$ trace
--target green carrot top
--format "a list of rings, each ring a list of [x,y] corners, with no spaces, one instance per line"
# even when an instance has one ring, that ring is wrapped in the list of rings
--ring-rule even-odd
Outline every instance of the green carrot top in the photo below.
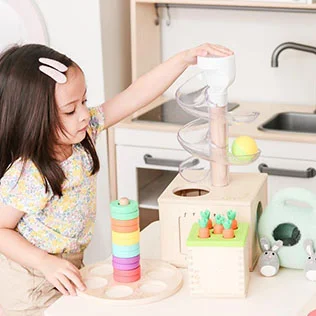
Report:
[[[221,214],[217,214],[215,217],[215,220],[216,224],[220,224],[219,225],[223,224],[223,223],[225,219]]]
[[[204,213],[208,220],[210,217],[210,212],[207,208],[207,211],[206,209]]]
[[[226,219],[225,221],[224,219],[223,225],[225,229],[230,229],[232,224],[232,220],[228,219]]]
[[[229,210],[227,213],[227,215],[228,219],[233,220],[234,220],[236,216],[236,212],[232,210]]]
[[[203,217],[202,218],[198,220],[198,221],[200,228],[204,228],[207,227],[208,219]]]
[[[204,218],[208,220],[210,216],[210,211],[206,210],[204,212],[202,211],[200,212],[201,218]]]

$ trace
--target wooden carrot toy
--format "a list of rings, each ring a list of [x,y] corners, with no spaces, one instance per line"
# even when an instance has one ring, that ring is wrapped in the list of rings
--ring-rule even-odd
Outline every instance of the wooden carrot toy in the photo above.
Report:
[[[227,219],[223,222],[224,229],[223,230],[223,238],[224,238],[228,239],[233,238],[235,237],[234,230],[232,227],[232,221],[233,220]]]
[[[236,229],[238,228],[238,224],[236,218],[235,220],[236,216],[236,212],[232,210],[229,210],[227,213],[227,218],[232,221],[232,229]]]
[[[199,238],[209,238],[210,236],[210,232],[208,227],[207,226],[208,221],[207,218],[203,217],[198,221],[199,225],[199,229],[198,234]]]
[[[213,233],[216,234],[222,234],[224,227],[223,228],[223,223],[225,219],[222,215],[218,214],[215,217],[215,223]]]

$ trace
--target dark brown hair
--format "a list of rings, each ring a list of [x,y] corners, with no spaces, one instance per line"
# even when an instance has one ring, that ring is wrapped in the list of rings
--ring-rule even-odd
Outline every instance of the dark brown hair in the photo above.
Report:
[[[28,45],[10,47],[0,55],[0,179],[16,160],[20,158],[25,162],[30,159],[37,167],[43,178],[47,192],[50,187],[54,195],[62,196],[62,186],[65,179],[65,175],[59,163],[54,157],[54,148],[57,143],[57,129],[63,130],[59,117],[57,105],[55,99],[55,89],[56,83],[53,79],[39,71],[39,58],[44,57],[56,60],[67,66],[79,67],[69,58],[44,45],[28,44]],[[90,174],[95,174],[100,168],[99,162],[93,142],[86,132],[86,136],[81,143],[87,153],[92,157],[93,166]]]

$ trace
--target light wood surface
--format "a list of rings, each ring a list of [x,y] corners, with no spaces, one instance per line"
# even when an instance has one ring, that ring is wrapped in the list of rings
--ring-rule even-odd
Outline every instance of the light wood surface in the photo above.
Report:
[[[122,307],[114,306],[109,304],[105,306],[96,302],[92,302],[80,297],[63,296],[58,300],[45,312],[45,316],[76,316],[99,315],[123,315],[127,314],[130,316],[160,316],[163,312],[167,315],[172,313],[177,315],[188,316],[196,315],[197,311],[208,315],[210,310],[214,315],[257,316],[299,316],[306,316],[308,312],[316,308],[316,301],[315,297],[316,291],[314,282],[305,279],[303,270],[297,270],[281,268],[278,274],[274,277],[269,278],[261,276],[257,269],[250,273],[250,281],[248,295],[246,299],[238,299],[234,298],[228,299],[200,298],[198,299],[190,297],[188,277],[188,271],[185,269],[180,269],[184,278],[184,284],[180,291],[168,298],[157,303],[140,306],[130,306]],[[160,259],[160,222],[155,222],[148,226],[141,234],[141,254],[142,258]]]
[[[151,3],[138,3],[134,0],[131,0],[131,36],[132,58],[132,79],[133,81],[143,74],[147,72],[161,62],[160,33],[160,27],[154,23],[156,16],[155,6]]]

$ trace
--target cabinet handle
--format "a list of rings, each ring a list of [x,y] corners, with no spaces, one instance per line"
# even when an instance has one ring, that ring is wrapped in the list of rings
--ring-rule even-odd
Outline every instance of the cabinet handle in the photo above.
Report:
[[[160,158],[154,158],[149,154],[145,154],[144,156],[144,160],[146,164],[151,165],[155,165],[171,167],[179,167],[179,166],[182,162],[183,161],[177,160],[166,159]],[[199,163],[199,159],[195,159],[188,163],[187,163],[186,167],[192,167],[198,164]]]
[[[304,171],[297,170],[283,169],[275,168],[271,168],[266,164],[263,163],[258,166],[259,171],[262,173],[266,173],[269,175],[281,176],[286,177],[306,178],[312,178],[316,176],[316,172],[315,168],[310,167],[308,168]]]

